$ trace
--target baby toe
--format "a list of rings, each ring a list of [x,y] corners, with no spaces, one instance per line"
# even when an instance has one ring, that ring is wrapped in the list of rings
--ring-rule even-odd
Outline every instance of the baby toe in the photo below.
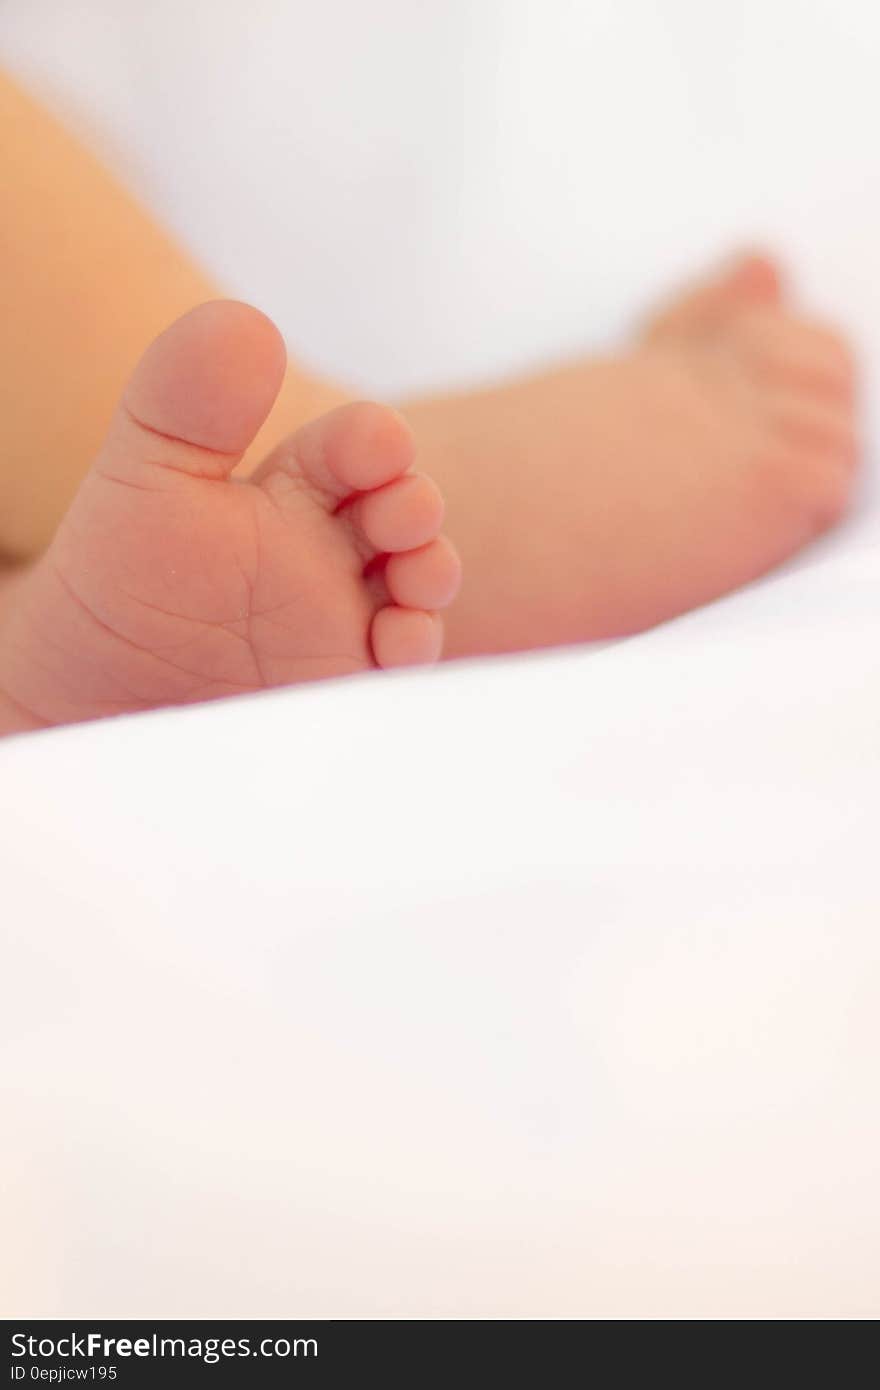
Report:
[[[819,534],[836,524],[845,513],[851,497],[858,458],[856,448],[825,442],[819,431],[808,425],[796,426],[791,422],[787,432],[779,431],[764,457],[762,467],[755,475],[761,498],[761,514],[779,517],[801,518],[806,537]]]
[[[856,426],[852,411],[832,400],[803,391],[785,390],[774,395],[769,408],[771,419],[779,437],[794,448],[812,453],[831,456],[850,467],[855,466],[859,450]]]
[[[725,267],[719,279],[730,295],[741,301],[778,305],[784,297],[783,275],[779,263],[764,251],[750,250],[739,254]]]
[[[432,663],[438,661],[442,651],[443,628],[441,619],[434,613],[390,606],[380,609],[374,616],[371,628],[371,642],[374,659],[379,667],[386,668]]]
[[[251,482],[261,485],[272,484],[278,474],[285,474],[299,484],[304,484],[325,509],[331,512],[347,505],[352,496],[387,484],[404,474],[412,465],[415,450],[412,432],[404,419],[390,408],[370,402],[356,402],[339,407],[305,425],[281,444],[252,475]]]
[[[842,336],[826,325],[784,313],[756,309],[742,314],[738,326],[739,341],[753,369],[764,377],[780,383],[787,383],[851,402],[855,390],[856,374],[853,353]]]
[[[451,603],[459,589],[461,577],[461,566],[457,553],[451,543],[443,536],[419,549],[392,555],[387,562],[384,577],[388,592],[396,603],[410,609],[441,609]]]
[[[763,253],[750,251],[742,253],[717,271],[679,294],[649,320],[643,336],[648,343],[662,344],[677,339],[700,336],[714,328],[740,306],[778,304],[783,296],[781,273],[777,263]]]
[[[349,519],[362,535],[368,549],[374,552],[387,553],[410,550],[426,545],[438,535],[443,520],[444,504],[440,491],[431,479],[423,475],[409,474],[385,486],[357,497],[348,510]]]
[[[327,451],[327,462],[332,472],[333,483],[344,493],[365,491],[383,486],[404,473],[413,464],[414,444],[412,433],[406,421],[396,412],[388,407],[370,402],[357,402],[340,408],[337,415],[331,449]]]
[[[834,330],[822,324],[802,322],[799,326],[799,343],[792,338],[790,369],[820,393],[851,403],[855,393],[856,373],[854,354],[844,338]]]

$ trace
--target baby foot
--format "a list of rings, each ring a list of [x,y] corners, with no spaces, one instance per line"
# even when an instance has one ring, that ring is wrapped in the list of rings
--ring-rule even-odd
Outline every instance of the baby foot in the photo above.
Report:
[[[483,390],[465,399],[418,402],[407,409],[429,469],[447,499],[450,529],[463,556],[466,579],[461,598],[448,617],[447,653],[457,656],[608,638],[644,630],[750,582],[787,558],[840,517],[849,497],[857,455],[853,361],[840,335],[795,313],[785,298],[774,265],[751,255],[673,302],[625,354],[549,371],[530,380]]]
[[[442,646],[442,624],[436,612],[451,602],[459,583],[459,559],[440,531],[444,505],[434,482],[411,471],[414,445],[408,427],[395,412],[371,403],[348,405],[312,422],[280,445],[247,482],[229,478],[271,407],[284,373],[285,355],[280,335],[267,318],[246,305],[220,300],[200,306],[171,326],[148,350],[129,383],[103,448],[46,554],[12,592],[0,633],[0,728],[32,728],[159,706],[190,702],[367,670],[436,661]]]
[[[787,304],[776,267],[761,255],[741,258],[729,271],[679,297],[648,325],[634,361],[653,379],[656,448],[686,452],[703,470],[703,486],[694,485],[684,507],[695,539],[680,552],[680,581],[690,590],[685,607],[761,575],[840,519],[848,501],[858,458],[854,361],[840,334],[793,311]],[[708,544],[701,546],[695,530],[701,528]],[[723,501],[727,516],[719,514],[715,501]]]

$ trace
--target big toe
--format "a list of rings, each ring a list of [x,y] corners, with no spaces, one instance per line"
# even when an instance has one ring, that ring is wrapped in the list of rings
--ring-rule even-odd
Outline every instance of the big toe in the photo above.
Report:
[[[710,332],[733,312],[749,307],[780,305],[784,296],[781,270],[775,261],[764,253],[748,252],[736,257],[713,275],[700,281],[681,292],[650,318],[643,334],[644,342],[661,345],[682,337],[688,338]]]
[[[150,345],[136,367],[124,393],[103,452],[102,466],[127,473],[147,460],[200,476],[225,476],[230,472],[263,423],[281,386],[287,360],[283,339],[271,320],[253,306],[234,301],[220,300],[203,303],[177,320]]]
[[[781,268],[773,258],[762,252],[747,252],[735,258],[717,278],[716,285],[720,292],[740,303],[747,302],[752,304],[779,305],[784,297],[784,283]]]

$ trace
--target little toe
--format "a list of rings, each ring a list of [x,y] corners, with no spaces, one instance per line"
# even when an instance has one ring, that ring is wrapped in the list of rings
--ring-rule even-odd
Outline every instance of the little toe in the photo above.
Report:
[[[442,620],[435,613],[391,606],[379,610],[374,616],[371,627],[371,642],[374,660],[379,667],[386,668],[432,663],[438,661],[442,652],[443,636]]]
[[[384,580],[389,594],[396,603],[410,609],[440,609],[449,605],[458,591],[461,579],[461,565],[456,551],[447,538],[441,537],[420,548],[391,556],[385,569]]]
[[[305,425],[281,444],[255,472],[251,481],[263,485],[273,474],[284,473],[296,481],[307,484],[327,510],[334,511],[354,494],[382,487],[405,473],[412,465],[415,450],[412,433],[406,421],[393,409],[371,402],[356,402],[339,407]]]
[[[356,496],[344,513],[363,540],[363,549],[368,553],[389,553],[412,550],[428,544],[438,535],[443,522],[444,506],[442,495],[434,482],[425,475],[408,474],[382,487]]]

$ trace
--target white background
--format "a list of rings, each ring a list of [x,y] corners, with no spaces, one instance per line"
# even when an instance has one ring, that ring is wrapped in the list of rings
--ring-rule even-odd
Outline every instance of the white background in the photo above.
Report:
[[[840,315],[868,346],[880,347],[880,204],[876,142],[880,16],[870,0],[683,0],[370,0],[158,0],[142,7],[111,0],[7,0],[0,12],[0,53],[60,110],[235,292],[252,299],[278,319],[292,346],[315,364],[381,394],[485,374],[609,342],[662,288],[741,241],[759,240],[784,253],[815,310]]]

